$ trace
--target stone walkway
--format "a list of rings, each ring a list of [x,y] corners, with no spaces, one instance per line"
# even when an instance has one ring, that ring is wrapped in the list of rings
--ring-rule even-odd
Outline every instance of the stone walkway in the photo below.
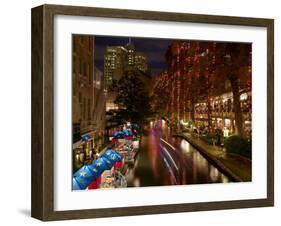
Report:
[[[224,149],[220,147],[208,144],[202,140],[197,136],[193,135],[189,133],[180,133],[176,135],[185,139],[193,145],[197,149],[206,157],[210,160],[218,167],[229,176],[233,178],[236,181],[242,181],[244,182],[251,181],[252,173],[252,167],[251,160],[248,159],[239,155],[226,153]]]

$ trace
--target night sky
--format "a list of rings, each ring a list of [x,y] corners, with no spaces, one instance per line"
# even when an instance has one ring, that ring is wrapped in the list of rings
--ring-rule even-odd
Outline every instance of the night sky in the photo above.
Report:
[[[168,39],[144,38],[139,38],[131,37],[131,42],[135,47],[136,52],[142,52],[147,58],[147,59],[152,76],[156,75],[160,72],[164,71],[167,67],[165,60],[165,54],[172,40]],[[118,46],[116,45],[125,46],[129,41],[129,37],[105,36],[95,36],[95,63],[98,68],[103,72],[104,55],[106,46]]]

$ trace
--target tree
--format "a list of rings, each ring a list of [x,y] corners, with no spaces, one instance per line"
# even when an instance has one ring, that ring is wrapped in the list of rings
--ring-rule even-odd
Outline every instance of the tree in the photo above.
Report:
[[[152,91],[151,100],[152,110],[163,117],[167,116],[168,110],[169,105],[166,103],[169,103],[170,95],[169,85],[170,83],[167,72],[162,72],[164,73],[159,74],[155,80],[154,83]]]
[[[117,91],[117,96],[115,102],[119,106],[118,115],[122,115],[122,118],[133,123],[137,123],[141,126],[145,121],[146,117],[147,117],[151,114],[150,105],[150,99],[148,93],[145,89],[144,83],[139,79],[135,71],[129,71],[118,81],[116,89]]]
[[[242,44],[242,43],[238,45],[234,43],[221,43],[217,53],[221,59],[221,63],[219,67],[221,68],[223,73],[230,83],[233,95],[233,105],[235,116],[236,133],[241,136],[244,137],[243,123],[243,119],[242,112],[240,104],[240,90],[243,86],[240,82],[240,77],[244,75],[245,76],[243,72],[244,68],[250,65],[251,55],[251,46],[248,44]]]
[[[212,114],[212,110],[214,106],[211,106],[214,97],[220,96],[220,95],[231,91],[233,94],[233,109],[234,113],[236,134],[243,136],[243,117],[240,102],[240,93],[249,91],[251,84],[251,45],[247,43],[203,42],[195,41],[174,41],[168,48],[165,56],[168,67],[167,72],[167,78],[157,80],[153,90],[154,106],[162,110],[167,106],[167,113],[168,117],[180,119],[186,112],[190,112],[190,120],[195,121],[195,103],[206,103],[206,109],[209,131],[213,131]],[[231,101],[228,107],[227,113],[232,111]],[[224,108],[223,110],[220,105],[219,109],[224,113]],[[230,83],[230,87],[225,85]],[[166,106],[163,102],[167,102]]]

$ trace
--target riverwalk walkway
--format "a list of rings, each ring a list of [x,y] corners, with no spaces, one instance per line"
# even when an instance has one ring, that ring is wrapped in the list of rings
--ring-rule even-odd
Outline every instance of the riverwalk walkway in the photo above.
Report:
[[[185,132],[181,133],[177,133],[176,136],[182,137],[186,140],[193,146],[200,151],[202,155],[203,155],[210,160],[228,176],[232,178],[235,181],[244,182],[251,181],[252,173],[252,169],[251,171],[252,165],[251,160],[248,159],[239,155],[227,153],[223,148],[214,145],[210,145],[205,142],[198,137],[198,135],[195,135]]]

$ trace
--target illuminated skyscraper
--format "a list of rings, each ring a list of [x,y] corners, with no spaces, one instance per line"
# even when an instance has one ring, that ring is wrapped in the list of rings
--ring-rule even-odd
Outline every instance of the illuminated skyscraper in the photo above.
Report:
[[[145,73],[148,71],[148,67],[147,60],[144,54],[140,53],[141,52],[136,52],[135,47],[130,42],[125,46],[107,46],[105,55],[104,56],[104,68],[105,86],[105,90],[107,94],[106,107],[107,111],[114,109],[118,109],[118,106],[113,102],[116,98],[116,93],[114,89],[117,83],[120,79],[125,73],[125,72],[132,71],[136,70]]]
[[[149,71],[148,70],[147,58],[146,57],[143,53],[137,52],[134,59],[135,61],[135,65],[138,70],[145,72]]]
[[[106,87],[104,88],[108,91],[110,91],[110,86],[111,86],[121,78],[125,71],[128,71],[137,69],[141,71],[146,72],[148,71],[148,65],[147,60],[145,55],[139,52],[136,52],[135,47],[131,44],[129,43],[125,46],[107,46],[105,55],[104,56],[104,72]]]
[[[118,81],[121,77],[124,70],[124,64],[126,61],[127,49],[121,46],[109,46],[106,48],[106,52],[104,58],[104,68],[105,84],[105,88],[108,92],[109,87],[112,85],[114,80]]]

